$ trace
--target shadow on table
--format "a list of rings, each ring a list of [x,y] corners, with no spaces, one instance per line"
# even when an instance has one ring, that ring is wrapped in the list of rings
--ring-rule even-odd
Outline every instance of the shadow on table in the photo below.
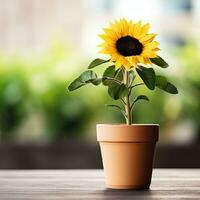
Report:
[[[102,191],[102,195],[103,199],[107,200],[107,199],[111,200],[112,199],[126,199],[130,197],[131,198],[136,197],[140,198],[145,197],[143,198],[147,197],[150,198],[154,193],[155,192],[150,189],[140,190],[118,190],[110,189],[106,189]]]

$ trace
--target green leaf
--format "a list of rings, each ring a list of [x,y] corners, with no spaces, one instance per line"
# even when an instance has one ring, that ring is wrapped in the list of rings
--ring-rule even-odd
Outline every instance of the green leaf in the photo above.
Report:
[[[167,78],[163,76],[157,75],[156,78],[156,87],[157,87],[169,93],[174,94],[178,94],[178,90],[177,89],[174,85],[169,82],[168,82]]]
[[[145,95],[139,95],[139,97],[138,95],[134,101],[135,102],[139,101],[140,100],[144,100],[149,101],[149,98]]]
[[[68,88],[70,92],[71,91],[75,90],[89,83],[93,83],[94,85],[98,85],[99,83],[99,79],[98,81],[96,73],[90,70],[84,72],[70,84]]]
[[[128,72],[129,76],[129,86],[131,86],[136,77],[136,75],[134,71],[132,70],[131,70]]]
[[[115,74],[115,78],[120,81],[123,81],[123,69],[122,68],[118,68],[120,69],[116,70]]]
[[[163,76],[159,75],[156,75],[156,84],[157,88],[159,86],[165,86],[167,83],[167,78]]]
[[[91,80],[91,82],[93,85],[97,85],[101,84],[102,80],[102,78],[96,78],[98,79]]]
[[[115,70],[115,66],[113,65],[111,66],[110,66],[104,71],[103,76],[103,84],[107,86],[113,83],[114,82],[118,82],[118,83],[122,81],[123,79],[123,71],[121,69]]]
[[[121,112],[121,107],[117,105],[105,105],[109,107],[113,107],[119,109],[120,109]]]
[[[150,90],[154,90],[155,89],[155,85],[156,79],[155,73],[153,69],[154,68],[147,68],[142,66],[138,66],[136,69],[136,70],[138,74],[141,78],[145,84]]]
[[[167,62],[165,62],[165,60],[159,56],[158,57],[152,58],[150,58],[151,62],[156,65],[162,68],[167,68],[169,66]]]
[[[70,91],[73,91],[85,85],[86,83],[79,81],[81,80],[77,78],[78,79],[76,79],[68,86],[68,90]]]
[[[115,70],[115,66],[113,65],[111,66],[110,66],[104,71],[103,76],[103,84],[106,86],[112,83],[113,83],[114,80],[113,80],[115,76],[115,72],[116,74]]]
[[[129,91],[125,84],[119,84],[114,82],[108,86],[108,92],[112,99],[113,98],[115,100],[122,98],[128,95]]]
[[[171,83],[169,81],[163,90],[169,93],[174,94],[178,94],[178,92],[177,88]]]
[[[109,62],[109,60],[105,60],[97,58],[97,59],[94,60],[89,64],[88,69],[94,68],[95,67],[104,63]]]
[[[88,83],[92,82],[90,81],[93,80],[97,78],[97,76],[95,72],[91,70],[88,70],[84,72],[79,76],[79,79],[83,82]]]
[[[106,69],[103,74],[103,77],[109,77],[114,78],[115,76],[116,71],[115,70],[115,66],[113,65],[111,66],[110,66],[107,68]]]
[[[141,100],[149,101],[149,98],[145,95],[140,95],[136,97],[131,106],[131,110],[137,101],[138,103],[138,101]]]

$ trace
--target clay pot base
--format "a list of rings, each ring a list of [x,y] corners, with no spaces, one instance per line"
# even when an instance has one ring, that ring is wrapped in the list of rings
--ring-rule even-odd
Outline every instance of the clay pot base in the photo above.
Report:
[[[149,189],[149,186],[140,186],[134,185],[136,186],[130,185],[131,186],[127,185],[107,185],[107,188],[111,190],[145,190]]]

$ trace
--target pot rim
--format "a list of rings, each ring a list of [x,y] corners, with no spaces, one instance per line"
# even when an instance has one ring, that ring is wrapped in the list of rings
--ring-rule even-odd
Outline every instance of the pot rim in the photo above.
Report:
[[[124,124],[116,124],[118,123],[114,124],[116,123],[112,123],[110,124],[96,124],[97,128],[99,126],[111,126],[126,127],[132,127],[136,126],[139,127],[137,126],[151,127],[157,127],[155,126],[160,127],[160,125],[158,124],[130,124],[132,125]]]
[[[157,124],[134,124],[130,125],[124,124],[98,124],[96,125],[97,131],[97,141],[102,142],[154,142],[158,141],[159,133],[159,125]]]

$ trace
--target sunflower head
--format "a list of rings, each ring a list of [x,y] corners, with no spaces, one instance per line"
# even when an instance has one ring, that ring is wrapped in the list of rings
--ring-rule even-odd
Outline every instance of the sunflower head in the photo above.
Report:
[[[150,24],[148,23],[144,25],[141,24],[141,21],[134,23],[132,21],[128,21],[124,19],[110,23],[110,25],[108,28],[104,28],[104,34],[98,35],[105,41],[100,45],[101,49],[99,53],[107,54],[111,56],[110,61],[115,62],[116,69],[117,69],[123,66],[128,70],[132,67],[137,66],[138,63],[151,64],[150,59],[157,57],[157,53],[159,44],[158,42],[154,41],[156,34],[148,33],[150,28]]]

